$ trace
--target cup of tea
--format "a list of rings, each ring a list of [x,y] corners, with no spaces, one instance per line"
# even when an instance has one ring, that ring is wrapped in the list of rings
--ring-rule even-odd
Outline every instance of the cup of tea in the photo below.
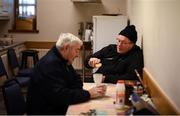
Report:
[[[102,83],[103,79],[103,74],[99,73],[94,73],[93,75],[93,79],[96,85],[98,85]]]

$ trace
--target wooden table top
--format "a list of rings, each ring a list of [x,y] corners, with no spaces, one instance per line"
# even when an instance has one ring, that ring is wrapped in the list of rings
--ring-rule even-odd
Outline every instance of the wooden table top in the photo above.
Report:
[[[107,85],[107,89],[106,94],[105,96],[100,98],[92,99],[86,102],[78,104],[72,105],[70,105],[66,114],[67,115],[86,115],[87,113],[95,110],[96,111],[96,115],[122,115],[128,112],[130,108],[128,107],[130,106],[124,105],[126,106],[122,109],[116,109],[115,106],[114,102],[115,100],[115,93],[116,89],[115,86],[117,85],[113,84],[105,84]],[[83,88],[87,90],[91,88],[96,85],[93,83],[84,83],[84,84]]]

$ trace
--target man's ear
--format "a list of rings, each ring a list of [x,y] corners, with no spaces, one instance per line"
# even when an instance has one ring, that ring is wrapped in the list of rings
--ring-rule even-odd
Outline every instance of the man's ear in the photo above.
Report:
[[[68,50],[70,45],[69,44],[65,44],[64,46],[64,50]]]

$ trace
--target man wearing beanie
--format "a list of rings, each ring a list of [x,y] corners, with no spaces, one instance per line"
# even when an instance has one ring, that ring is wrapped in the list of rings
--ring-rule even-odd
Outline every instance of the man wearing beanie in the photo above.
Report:
[[[104,76],[105,77],[104,82],[107,83],[116,83],[118,79],[119,80],[138,80],[138,77],[136,76],[135,69],[137,69],[140,74],[142,73],[143,63],[143,56],[142,51],[139,46],[136,45],[137,38],[137,34],[136,29],[134,25],[128,25],[130,26],[126,26],[119,34],[116,39],[117,40],[117,44],[111,44],[105,47],[93,54],[88,56],[87,57],[85,60],[85,66],[88,68],[97,68],[99,69],[95,72],[98,73],[102,73]]]

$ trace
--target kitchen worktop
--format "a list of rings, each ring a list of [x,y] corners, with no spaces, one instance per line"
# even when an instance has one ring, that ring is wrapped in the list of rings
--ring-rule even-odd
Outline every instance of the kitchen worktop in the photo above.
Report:
[[[26,43],[24,42],[14,42],[13,44],[4,46],[0,46],[0,52],[6,51],[7,49],[18,46],[19,45]]]

